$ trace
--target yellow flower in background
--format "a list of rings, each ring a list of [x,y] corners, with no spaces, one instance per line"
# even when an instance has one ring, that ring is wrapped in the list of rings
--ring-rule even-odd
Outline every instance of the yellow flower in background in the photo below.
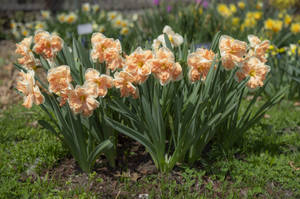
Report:
[[[260,12],[254,12],[254,17],[257,21],[258,20],[262,18],[262,14],[264,13]]]
[[[244,8],[245,10],[246,5],[243,1],[239,1],[238,4],[237,4],[239,8],[243,10]]]
[[[290,44],[290,47],[288,51],[288,55],[292,56],[290,55],[296,55],[296,53],[297,51],[299,56],[300,54],[300,50],[298,45],[294,44]]]
[[[42,18],[45,19],[49,19],[50,17],[50,11],[42,10],[41,13]]]
[[[129,26],[129,24],[128,20],[122,20],[121,22],[121,26],[124,28]]]
[[[288,9],[286,8],[292,7],[299,1],[297,0],[269,0],[269,3],[274,6],[278,8],[283,10],[284,9]]]
[[[247,12],[246,16],[246,20],[247,18],[251,18],[257,20],[258,20],[262,18],[262,15],[263,13],[259,11],[255,11],[257,12]]]
[[[283,47],[284,48],[277,49],[278,53],[284,53],[285,52],[285,48]]]
[[[277,32],[279,32],[282,28],[283,22],[279,20],[274,20],[269,18],[269,19],[266,20],[264,24],[264,26],[266,30],[270,30],[276,33]]]
[[[261,10],[263,7],[263,3],[262,2],[258,2],[256,5],[256,9],[259,10]]]
[[[268,50],[271,51],[275,49],[275,46],[274,45],[270,45]]]
[[[284,22],[286,26],[290,25],[292,21],[292,17],[290,15],[286,15],[284,18]]]
[[[25,24],[26,29],[27,28],[32,29],[33,27],[33,23],[29,23],[31,22]]]
[[[65,21],[70,24],[74,23],[77,19],[77,15],[73,12],[70,12],[66,17]]]
[[[17,25],[14,21],[11,21],[10,26],[11,29],[16,29]]]
[[[246,27],[247,28],[254,28],[257,24],[256,20],[253,18],[246,18],[241,26],[241,30],[244,31]]]
[[[108,19],[111,20],[115,20],[113,19],[117,18],[117,12],[109,12],[108,15]]]
[[[276,20],[275,21],[273,25],[273,29],[272,27],[273,32],[279,32],[282,28],[282,23],[283,25],[282,21]]]
[[[127,35],[129,33],[129,29],[127,27],[123,27],[120,32],[120,34],[125,35]]]
[[[118,28],[122,28],[123,19],[122,16],[119,15],[119,16],[112,21],[114,27]]]
[[[225,17],[229,17],[233,14],[232,13],[228,7],[227,8],[226,4],[219,4],[217,8],[218,11],[221,16]]]
[[[293,23],[291,26],[290,31],[291,29],[291,32],[295,34],[300,33],[300,23]]]
[[[89,12],[90,10],[90,4],[88,3],[84,3],[82,6],[82,10],[85,12]]]
[[[99,32],[102,33],[105,31],[105,27],[102,25],[100,25],[99,28]]]
[[[238,17],[233,17],[232,20],[232,25],[234,26],[238,26],[240,22],[240,18]]]
[[[36,30],[45,29],[45,24],[41,22],[37,22],[35,26],[35,28]]]
[[[61,15],[60,13],[57,17],[57,18],[60,23],[64,23],[66,20],[66,16],[63,12]]]
[[[279,15],[278,13],[278,18],[281,19],[286,15],[286,10],[281,10],[283,11],[280,11]]]
[[[203,8],[201,6],[198,10],[199,14],[202,15],[203,13]]]
[[[27,37],[29,35],[29,31],[27,29],[23,28],[21,30],[21,34],[25,37]]]
[[[231,13],[236,13],[237,11],[237,9],[235,5],[234,4],[230,4],[230,8],[229,6]]]
[[[268,19],[266,20],[264,25],[265,29],[271,30],[273,26],[273,20],[272,19]]]

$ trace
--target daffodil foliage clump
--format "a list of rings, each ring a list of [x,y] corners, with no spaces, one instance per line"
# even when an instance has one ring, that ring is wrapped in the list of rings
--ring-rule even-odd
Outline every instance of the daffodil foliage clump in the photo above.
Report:
[[[269,45],[269,41],[262,41],[254,35],[248,35],[249,43],[237,40],[229,36],[217,34],[212,42],[211,49],[200,48],[194,49],[188,47],[182,36],[174,32],[170,27],[166,27],[163,34],[156,39],[152,49],[148,47],[143,48],[139,47],[127,56],[123,51],[119,40],[105,37],[102,33],[93,33],[91,40],[91,49],[86,49],[74,39],[71,47],[67,46],[59,36],[43,31],[37,31],[33,37],[28,37],[18,44],[16,52],[21,55],[16,66],[21,71],[16,87],[24,97],[24,106],[30,108],[34,104],[39,105],[49,116],[51,122],[39,121],[41,125],[53,132],[68,146],[72,154],[84,171],[89,172],[99,154],[103,152],[110,164],[115,165],[117,138],[117,133],[121,133],[137,141],[144,146],[151,156],[157,168],[163,172],[169,171],[178,163],[192,164],[200,158],[202,150],[210,141],[218,141],[220,145],[229,148],[251,127],[258,122],[268,109],[280,100],[282,96],[281,92],[270,98],[256,111],[251,110],[256,100],[263,90],[270,67],[266,65],[266,51]],[[241,103],[248,90],[257,93],[245,110],[240,110]],[[35,72],[37,68],[42,68],[46,74],[45,81]]]

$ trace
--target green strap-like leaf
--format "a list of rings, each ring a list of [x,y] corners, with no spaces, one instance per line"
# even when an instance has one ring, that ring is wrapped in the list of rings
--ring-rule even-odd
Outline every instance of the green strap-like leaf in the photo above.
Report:
[[[111,141],[110,140],[106,140],[104,141],[98,145],[96,147],[93,152],[90,153],[87,160],[92,167],[92,165],[93,163],[97,157],[101,152],[103,152],[104,149],[108,149],[112,147],[113,147],[113,145]]]
[[[105,116],[105,119],[108,124],[113,128],[119,132],[124,134],[139,142],[140,143],[145,146],[148,151],[153,155],[157,154],[154,152],[156,151],[152,143],[145,137],[138,132],[128,127],[123,125],[119,122],[115,121],[112,119]]]
[[[164,37],[166,45],[166,47],[170,49],[171,51],[173,49],[171,43],[167,34],[165,33],[164,32]]]

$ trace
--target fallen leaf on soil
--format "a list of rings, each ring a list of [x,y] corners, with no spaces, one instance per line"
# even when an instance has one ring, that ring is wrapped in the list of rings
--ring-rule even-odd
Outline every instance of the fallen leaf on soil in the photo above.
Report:
[[[131,175],[131,180],[135,182],[137,182],[137,181],[141,176],[137,173],[136,172]]]
[[[152,162],[153,161],[148,161],[148,162],[144,164],[139,166],[137,170],[138,171],[142,174],[151,174],[155,172],[156,170],[155,164],[154,166]]]
[[[292,161],[290,161],[289,164],[293,169],[297,171],[300,170],[300,168],[296,168],[294,165],[294,162]]]
[[[300,102],[296,102],[295,101],[294,106],[300,106]]]

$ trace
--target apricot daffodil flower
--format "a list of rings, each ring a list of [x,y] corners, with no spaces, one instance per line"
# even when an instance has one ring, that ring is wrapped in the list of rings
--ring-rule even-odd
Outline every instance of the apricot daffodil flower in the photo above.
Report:
[[[262,41],[257,37],[253,35],[249,35],[248,38],[248,39],[250,43],[250,47],[253,49],[250,49],[249,54],[254,56],[258,58],[262,62],[264,63],[267,62],[266,55],[268,48],[269,50],[270,42],[268,40]]]
[[[87,117],[91,116],[94,110],[99,106],[99,102],[96,99],[97,95],[96,94],[96,87],[92,86],[88,84],[84,84],[83,86],[77,85],[74,90],[71,91],[69,95],[68,102],[70,107],[72,111],[76,114],[82,113],[83,115]]]
[[[71,84],[72,80],[71,74],[69,66],[63,65],[62,66],[56,67],[49,70],[47,75],[47,79],[49,83],[49,91],[56,94],[56,95],[60,96],[60,106],[63,106],[66,102],[69,94],[72,89],[73,88]]]
[[[126,67],[124,69],[125,71],[130,73],[131,74],[135,77],[135,83],[139,83],[140,84],[144,82],[148,77],[151,73],[151,66],[149,63],[149,62],[154,56],[151,50],[142,50],[139,46],[133,53],[126,57],[126,59],[125,63]]]
[[[94,62],[98,62],[101,63],[106,62],[108,69],[110,69],[113,71],[117,69],[118,68],[122,68],[123,66],[123,59],[121,56],[122,50],[121,45],[119,40],[115,40],[111,38],[107,38],[101,33],[94,33],[92,36],[91,40],[92,46],[91,57]]]
[[[20,43],[16,44],[16,48],[15,52],[23,57],[19,58],[18,59],[18,63],[22,65],[24,68],[29,69],[36,69],[36,66],[39,65],[39,60],[35,59],[35,58],[30,47],[32,43],[32,37],[25,37]]]
[[[54,34],[51,34],[45,31],[40,30],[42,31],[37,31],[34,37],[34,41],[35,45],[34,45],[33,49],[36,53],[41,55],[45,57],[46,59],[50,59],[54,58],[59,51],[63,48],[63,40],[58,36]]]
[[[270,70],[270,67],[266,65],[257,58],[255,57],[251,57],[246,61],[245,61],[239,71],[236,72],[236,75],[237,79],[239,82],[246,78],[246,77],[250,77],[250,78],[247,83],[247,87],[251,89],[254,89],[258,87],[262,87],[264,85],[263,81],[265,80],[266,76]]]
[[[221,55],[222,64],[225,69],[229,70],[233,69],[233,68],[244,60],[244,57],[247,51],[247,44],[244,42],[237,40],[225,35],[222,35],[219,41],[219,48]]]
[[[110,76],[102,74],[101,76],[97,70],[90,68],[88,68],[85,73],[85,76],[86,84],[89,84],[96,87],[96,95],[101,97],[105,97],[108,91],[108,89],[113,87],[113,78]]]
[[[33,103],[37,105],[43,104],[44,102],[44,97],[40,91],[39,87],[35,84],[34,74],[34,70],[30,70],[26,73],[25,74],[22,70],[19,74],[18,81],[17,79],[16,89],[24,94],[24,102],[22,105],[27,108],[31,108]]]
[[[139,93],[137,88],[133,85],[133,83],[135,80],[135,78],[129,73],[125,71],[120,71],[122,72],[116,72],[114,75],[114,86],[119,89],[120,89],[121,97],[126,97],[131,96],[135,99],[139,97]]]
[[[205,80],[208,73],[215,57],[215,53],[213,51],[201,48],[199,48],[195,52],[188,55],[187,62],[190,69],[189,70],[188,76],[191,82],[195,82],[201,79],[201,80]]]
[[[165,85],[169,83],[171,81],[176,81],[182,78],[182,69],[179,63],[175,62],[175,58],[173,54],[168,48],[162,47],[158,49],[159,50],[155,53],[155,57],[151,60],[150,59],[149,63],[151,66],[151,70],[155,77],[159,79],[161,85]]]

